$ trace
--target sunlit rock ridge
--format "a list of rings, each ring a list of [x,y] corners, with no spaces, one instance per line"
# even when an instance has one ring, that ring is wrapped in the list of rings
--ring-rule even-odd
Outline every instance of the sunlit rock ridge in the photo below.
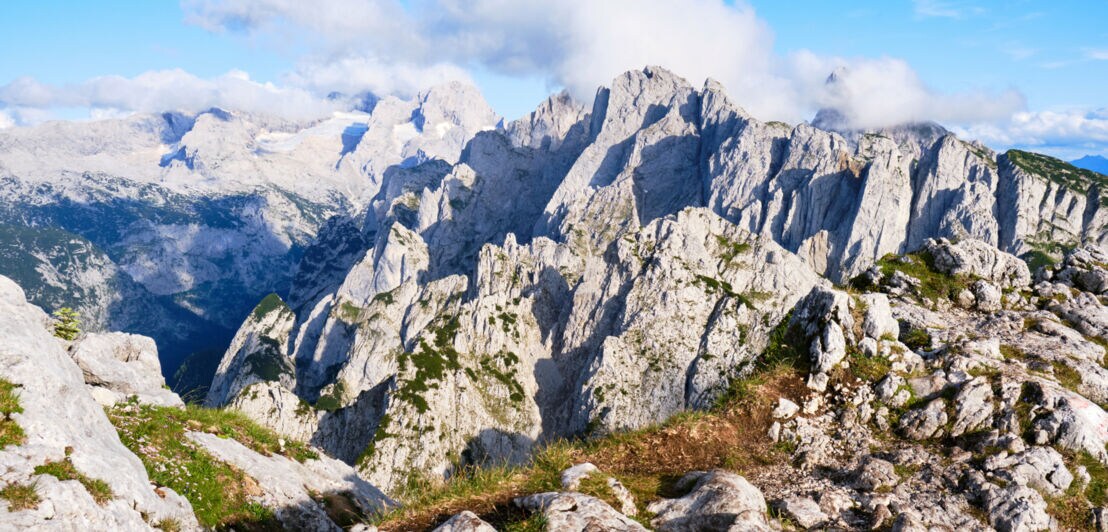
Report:
[[[1015,151],[999,154],[978,143],[959,139],[936,124],[915,124],[875,131],[832,130],[832,112],[798,126],[753,119],[711,79],[700,89],[662,68],[652,67],[619,75],[588,107],[563,95],[553,96],[528,117],[472,135],[453,160],[444,157],[371,166],[381,172],[365,190],[364,212],[330,219],[304,251],[286,298],[266,297],[243,322],[220,363],[205,402],[212,406],[232,405],[288,436],[313,443],[356,467],[386,491],[415,471],[446,476],[457,464],[524,460],[535,443],[557,437],[643,427],[687,409],[709,406],[733,377],[743,374],[796,303],[814,291],[849,282],[887,255],[914,252],[941,239],[978,242],[987,249],[1022,257],[1037,267],[1078,246],[1104,244],[1106,215],[1101,205],[1104,177],[1043,156]],[[821,338],[819,364],[835,367],[846,345],[842,332]],[[988,287],[968,301],[993,301]]]

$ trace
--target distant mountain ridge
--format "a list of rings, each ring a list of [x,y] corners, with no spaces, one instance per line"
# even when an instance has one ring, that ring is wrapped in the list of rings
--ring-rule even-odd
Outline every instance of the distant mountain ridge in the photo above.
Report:
[[[1075,166],[1103,174],[1108,175],[1108,158],[1097,155],[1087,155],[1069,162]]]

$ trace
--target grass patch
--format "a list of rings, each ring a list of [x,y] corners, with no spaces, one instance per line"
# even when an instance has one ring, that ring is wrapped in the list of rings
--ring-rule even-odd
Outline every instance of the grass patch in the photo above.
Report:
[[[7,500],[9,504],[9,511],[18,511],[37,508],[41,500],[37,492],[37,488],[35,484],[28,484],[12,483],[0,490],[0,498]]]
[[[289,308],[279,296],[275,293],[270,293],[257,304],[252,313],[253,320],[260,321],[271,312],[278,310],[289,310]]]
[[[1027,357],[1026,353],[1018,347],[1010,344],[1001,344],[998,349],[1005,360],[1025,360]]]
[[[1083,381],[1079,372],[1064,362],[1057,360],[1053,360],[1052,363],[1055,379],[1064,387],[1075,392],[1079,389]]]
[[[1070,469],[1076,466],[1084,466],[1091,478],[1087,484],[1075,479],[1063,495],[1046,498],[1048,513],[1057,519],[1064,530],[1082,530],[1088,528],[1091,508],[1103,507],[1108,501],[1108,469],[1098,460],[1086,451],[1066,456]]]
[[[332,387],[329,393],[320,396],[317,400],[314,406],[317,410],[334,411],[342,407],[342,402],[344,398],[345,388],[343,381],[337,380]]]
[[[201,524],[207,527],[257,527],[276,526],[275,514],[254,500],[261,492],[255,481],[236,468],[215,458],[185,436],[186,431],[202,431],[233,439],[261,454],[279,453],[299,461],[319,457],[307,445],[297,442],[289,442],[282,448],[276,434],[250,420],[239,412],[190,406],[183,409],[126,403],[108,410],[109,418],[118,430],[122,442],[141,459],[152,481],[158,485],[171,488],[189,500]]]
[[[51,462],[35,467],[34,474],[39,475],[50,475],[62,481],[76,480],[80,482],[97,503],[102,505],[111,500],[114,496],[110,486],[104,480],[91,478],[77,471],[68,457],[62,461]]]
[[[856,351],[852,351],[848,353],[849,371],[856,377],[865,382],[876,382],[890,373],[892,364],[886,357],[880,356],[868,357]]]
[[[21,445],[25,440],[24,431],[12,417],[12,415],[23,411],[15,391],[16,385],[4,379],[0,379],[0,424],[0,450],[10,445]]]
[[[912,327],[903,329],[900,335],[900,341],[913,350],[929,350],[932,343],[932,336],[923,328]]]
[[[715,238],[721,250],[721,257],[724,262],[731,263],[737,257],[747,252],[751,249],[751,244],[744,242],[736,242],[718,234]]]
[[[178,520],[171,518],[166,518],[154,523],[153,527],[164,532],[179,532],[182,528],[180,523]]]
[[[974,279],[970,276],[962,275],[951,275],[940,273],[933,268],[933,258],[925,251],[903,255],[888,254],[877,261],[877,265],[881,272],[883,278],[887,278],[898,272],[916,279],[920,282],[918,286],[914,288],[915,294],[921,299],[925,300],[954,299],[960,292],[968,287]],[[868,289],[873,287],[864,286],[863,276],[859,276],[850,281],[853,286],[860,289]]]

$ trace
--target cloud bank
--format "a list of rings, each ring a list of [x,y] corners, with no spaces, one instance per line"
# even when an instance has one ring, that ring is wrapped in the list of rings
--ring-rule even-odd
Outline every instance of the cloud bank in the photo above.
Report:
[[[233,72],[209,80],[178,70],[150,72],[131,78],[107,76],[68,86],[47,86],[25,78],[0,87],[0,102],[18,110],[77,106],[116,112],[155,111],[169,109],[197,110],[214,106],[307,118],[325,115],[343,103],[330,97],[334,93],[353,95],[364,92],[409,96],[422,88],[448,80],[468,79],[467,71],[478,68],[502,75],[540,77],[552,88],[564,87],[582,101],[590,101],[597,87],[608,84],[620,72],[649,65],[662,65],[697,84],[710,77],[723,83],[734,100],[760,119],[796,122],[811,118],[819,108],[837,108],[855,127],[878,127],[919,120],[933,120],[992,139],[1060,138],[1106,127],[1105,116],[1067,117],[1027,112],[1025,98],[1015,90],[944,93],[930,88],[905,61],[894,58],[841,58],[800,50],[783,55],[774,51],[773,32],[743,0],[728,5],[721,0],[535,0],[527,2],[504,0],[337,0],[321,3],[294,0],[182,0],[186,21],[212,32],[244,36],[259,45],[306,51],[278,85],[253,81],[245,73]],[[916,1],[917,16],[954,18],[974,14],[973,8],[959,1]],[[19,114],[8,115],[8,121],[20,123]]]
[[[940,94],[927,87],[905,62],[893,59],[854,59],[822,57],[806,50],[781,57],[773,51],[773,32],[745,2],[728,5],[720,0],[606,0],[539,0],[521,3],[508,0],[415,0],[405,8],[394,0],[336,0],[317,7],[293,0],[184,0],[188,21],[212,31],[238,33],[261,39],[297,39],[316,50],[316,57],[289,77],[289,82],[318,90],[339,85],[346,91],[364,88],[377,78],[418,79],[421,67],[448,76],[448,65],[477,65],[501,74],[544,77],[552,87],[565,87],[578,98],[587,102],[597,88],[625,70],[656,64],[666,67],[698,84],[711,76],[724,84],[733,98],[756,116],[794,122],[809,118],[820,107],[835,106],[858,127],[875,127],[925,118],[964,123],[1005,118],[1024,107],[1023,97],[1014,92],[998,93]],[[953,14],[951,5],[923,2],[916,8]],[[830,72],[839,72],[835,85],[824,83]],[[399,77],[389,73],[399,67]]]

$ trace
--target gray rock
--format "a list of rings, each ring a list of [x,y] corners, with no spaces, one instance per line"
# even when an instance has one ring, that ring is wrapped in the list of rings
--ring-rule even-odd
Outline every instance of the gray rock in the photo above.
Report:
[[[893,315],[886,295],[878,293],[868,293],[857,296],[866,309],[863,319],[862,330],[866,336],[875,340],[890,337],[894,339],[898,338],[900,333],[899,323]]]
[[[1008,532],[1031,532],[1052,529],[1056,526],[1056,522],[1047,512],[1047,504],[1039,493],[1027,487],[1016,484],[1011,484],[1004,488],[991,490],[989,494],[985,496],[985,508],[989,515],[990,524],[998,530]]]
[[[953,400],[953,405],[955,410],[953,423],[950,430],[950,435],[954,437],[988,427],[993,414],[993,405],[992,401],[993,393],[991,385],[988,380],[982,377],[976,377],[964,384]]]
[[[800,409],[799,405],[786,398],[782,397],[778,398],[778,402],[772,413],[773,417],[777,419],[786,419],[790,418],[798,413]]]
[[[650,522],[657,530],[676,532],[706,530],[758,530],[769,530],[766,514],[766,504],[761,492],[739,475],[721,470],[687,476],[682,482],[695,483],[688,495],[677,499],[664,499],[650,504],[647,509],[657,516]]]
[[[207,433],[190,432],[185,435],[215,457],[236,467],[255,479],[262,492],[261,501],[267,508],[273,508],[277,517],[286,528],[312,530],[341,530],[327,515],[326,509],[313,499],[312,494],[343,494],[365,514],[372,514],[397,505],[376,488],[360,478],[351,466],[324,455],[317,459],[307,459],[302,463],[280,455],[262,456],[234,440]]]
[[[1021,485],[1025,485],[1042,491],[1045,495],[1054,497],[1062,495],[1074,480],[1074,476],[1068,470],[1060,453],[1052,448],[1038,446],[1010,456],[998,455],[986,459],[985,468],[993,472],[998,478]]]
[[[821,509],[818,503],[808,497],[789,497],[779,502],[777,506],[782,511],[794,522],[803,529],[815,529],[827,523],[828,517]]]
[[[434,529],[434,532],[496,532],[496,529],[473,513],[469,511],[464,511],[453,516],[448,520]]]
[[[885,460],[876,457],[870,456],[864,459],[855,472],[855,485],[862,490],[871,491],[875,491],[883,488],[892,487],[898,484],[900,479],[896,472],[894,464]]]
[[[926,241],[923,249],[931,255],[934,267],[940,272],[953,275],[958,274],[976,276],[995,283],[1003,288],[1021,288],[1029,285],[1031,280],[1030,273],[1025,263],[1017,257],[999,250],[991,244],[975,239],[967,239],[952,243],[944,239]]]
[[[599,473],[599,469],[591,463],[586,462],[572,466],[561,473],[561,483],[562,489],[573,491],[577,490],[582,480],[595,473]]]
[[[924,407],[909,411],[902,416],[899,424],[901,430],[906,437],[919,441],[942,436],[944,428],[948,420],[946,409],[946,401],[940,398],[931,401]]]
[[[103,530],[145,530],[160,519],[174,519],[187,531],[200,528],[188,501],[168,488],[156,492],[141,461],[123,445],[102,406],[93,399],[81,370],[53,335],[50,319],[42,310],[26,302],[24,292],[8,278],[0,277],[0,376],[14,384],[22,412],[11,415],[25,433],[25,443],[5,446],[0,452],[0,483],[35,485],[41,501],[37,508],[16,512],[0,511],[0,529],[20,530],[46,528]],[[35,475],[34,468],[50,461],[59,462],[68,458],[80,474],[108,483],[114,498],[102,505],[98,504],[78,481],[60,481],[50,475]]]
[[[582,532],[596,530],[627,531],[646,531],[644,527],[614,509],[599,499],[574,492],[548,492],[518,498],[513,501],[517,506],[533,512],[541,512],[545,518],[546,527],[550,530],[564,530],[570,532]]]
[[[94,333],[83,336],[71,349],[71,355],[82,371],[86,384],[99,390],[94,391],[94,395],[104,406],[110,406],[131,396],[136,396],[140,402],[164,406],[183,406],[181,399],[166,387],[162,375],[157,348],[153,340],[147,337],[122,333]]]
[[[973,283],[970,288],[974,298],[974,305],[978,310],[986,312],[993,312],[1001,309],[1002,303],[1002,293],[996,286],[989,282],[984,280],[978,280]]]

